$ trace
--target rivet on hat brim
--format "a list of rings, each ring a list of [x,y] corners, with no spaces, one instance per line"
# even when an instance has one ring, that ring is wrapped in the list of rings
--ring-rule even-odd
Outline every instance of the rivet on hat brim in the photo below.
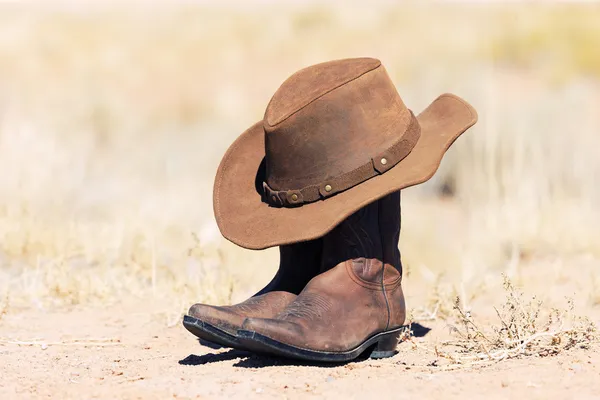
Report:
[[[381,160],[381,164],[384,165],[388,164],[387,163],[387,159],[386,158],[382,158]]]
[[[331,184],[330,186],[329,184],[325,186],[325,190],[326,192],[330,192],[332,189]]]

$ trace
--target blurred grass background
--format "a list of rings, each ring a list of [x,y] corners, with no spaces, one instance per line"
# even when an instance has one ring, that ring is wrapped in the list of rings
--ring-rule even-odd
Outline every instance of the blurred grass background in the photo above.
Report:
[[[213,2],[110,3],[49,1],[41,3],[0,3],[0,293],[23,305],[117,300],[124,295],[165,296],[178,308],[193,300],[228,302],[249,294],[269,280],[277,266],[277,251],[253,252],[239,249],[221,239],[212,217],[212,182],[220,158],[234,138],[260,118],[273,92],[285,78],[300,68],[330,59],[363,56],[381,58],[407,105],[418,113],[442,92],[453,92],[468,100],[479,111],[480,122],[452,147],[434,180],[403,193],[403,229],[401,247],[408,270],[459,271],[463,276],[506,269],[512,260],[540,255],[558,257],[578,253],[600,258],[600,157],[600,4],[532,4],[413,2],[355,4],[351,3]]]

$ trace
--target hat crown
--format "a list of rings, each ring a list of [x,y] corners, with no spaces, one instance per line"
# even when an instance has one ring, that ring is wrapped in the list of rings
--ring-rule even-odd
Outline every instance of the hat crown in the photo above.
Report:
[[[303,68],[292,75],[283,82],[272,97],[266,109],[264,120],[269,126],[275,126],[308,104],[334,89],[345,84],[358,77],[380,66],[381,61],[371,58],[355,58],[350,59],[330,61]]]
[[[324,184],[330,178],[342,175],[369,162],[372,157],[386,150],[400,139],[411,122],[411,113],[404,104],[381,62],[371,58],[357,58],[326,62],[300,70],[287,79],[274,94],[267,108],[263,121],[265,136],[266,182],[273,190],[295,190],[310,185]]]

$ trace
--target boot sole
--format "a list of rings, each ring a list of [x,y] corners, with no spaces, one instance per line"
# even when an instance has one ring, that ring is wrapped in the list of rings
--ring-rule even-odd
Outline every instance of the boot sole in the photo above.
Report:
[[[398,343],[398,339],[403,329],[404,328],[400,327],[395,329],[379,333],[370,337],[353,349],[341,352],[331,352],[312,350],[301,348],[281,342],[256,332],[247,330],[238,330],[237,335],[238,341],[249,350],[257,353],[274,355],[306,361],[327,362],[347,362],[353,360],[358,357],[368,349],[374,345],[375,347],[370,354],[370,358],[379,359],[391,357],[397,354],[396,348]]]
[[[208,347],[214,348],[227,347],[248,351],[248,349],[241,344],[237,336],[232,335],[229,333],[224,331],[216,326],[188,315],[185,315],[183,319],[183,326],[191,333],[200,339],[202,344]]]

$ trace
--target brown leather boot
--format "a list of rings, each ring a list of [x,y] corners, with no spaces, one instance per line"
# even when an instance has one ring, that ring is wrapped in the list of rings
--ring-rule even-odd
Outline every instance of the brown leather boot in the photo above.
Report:
[[[280,246],[280,263],[278,272],[269,284],[253,296],[245,301],[231,306],[215,306],[203,304],[196,304],[192,306],[182,322],[185,328],[200,339],[202,343],[212,347],[216,344],[222,346],[244,349],[244,346],[240,344],[236,335],[246,317],[272,318],[284,309],[302,290],[308,282],[319,273],[323,245],[320,239],[290,245]]]
[[[324,245],[323,256],[325,263],[335,267],[312,279],[298,297],[273,319],[247,318],[238,334],[242,343],[252,350],[305,360],[339,362],[354,359],[372,345],[376,345],[371,355],[372,359],[394,356],[398,340],[405,318],[405,304],[401,284],[402,270],[398,245],[400,226],[400,192],[395,192],[353,214],[323,238]]]

